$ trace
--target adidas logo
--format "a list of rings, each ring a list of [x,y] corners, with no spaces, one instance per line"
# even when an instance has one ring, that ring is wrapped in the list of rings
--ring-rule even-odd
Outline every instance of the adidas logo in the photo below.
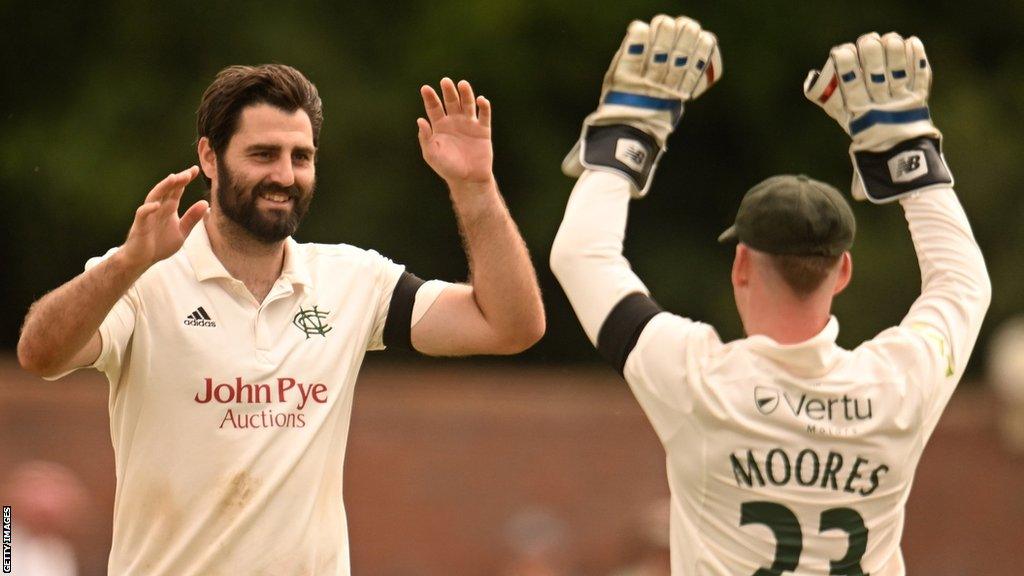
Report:
[[[204,308],[200,306],[183,321],[184,325],[188,326],[209,327],[216,327],[216,324],[207,313]]]

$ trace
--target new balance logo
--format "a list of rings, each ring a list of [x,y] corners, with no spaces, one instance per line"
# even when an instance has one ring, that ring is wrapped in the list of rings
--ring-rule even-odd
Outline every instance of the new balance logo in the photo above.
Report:
[[[915,156],[907,159],[902,159],[898,162],[897,171],[901,174],[906,174],[917,170],[920,165],[920,158]]]
[[[210,327],[216,327],[216,323],[210,317],[203,307],[199,307],[185,319],[183,323],[187,326]]]
[[[899,154],[888,160],[888,166],[892,182],[898,183],[911,181],[928,173],[927,163],[924,152],[919,150],[910,150]]]
[[[638,172],[642,171],[648,155],[646,147],[640,142],[634,139],[620,138],[616,144],[615,159],[622,163],[631,169]]]
[[[639,165],[643,163],[646,157],[646,153],[644,150],[636,148],[630,148],[625,153],[628,158],[634,163]]]

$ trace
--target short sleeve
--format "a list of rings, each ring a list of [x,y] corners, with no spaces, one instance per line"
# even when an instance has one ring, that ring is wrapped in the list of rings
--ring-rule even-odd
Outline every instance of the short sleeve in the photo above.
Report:
[[[116,382],[119,378],[120,370],[122,365],[134,332],[136,317],[140,302],[137,289],[134,285],[117,301],[102,322],[98,330],[101,340],[101,351],[95,362],[88,366],[82,366],[45,378],[49,380],[56,380],[81,368],[92,367],[108,375],[111,382]],[[91,258],[86,262],[85,270],[89,270],[116,252],[117,248],[112,248],[104,256]]]
[[[373,329],[367,350],[371,351],[395,348],[413,350],[411,343],[411,329],[425,314],[450,283],[438,280],[423,281],[403,266],[395,263],[373,251],[368,251],[379,260],[380,271],[377,295],[377,307],[374,319]]]
[[[99,329],[102,345],[100,355],[91,366],[108,375],[112,382],[117,381],[133,334],[136,322],[136,316],[140,306],[140,299],[138,290],[136,286],[132,286],[117,302],[100,325]],[[90,259],[86,264],[85,269],[89,270],[116,252],[117,248],[112,248],[104,256]]]
[[[377,282],[375,289],[375,311],[372,332],[366,349],[370,351],[385,349],[384,331],[390,307],[391,300],[397,285],[406,270],[404,266],[395,263],[389,259],[373,251],[368,251],[372,256],[378,259],[377,265],[378,269]]]
[[[101,353],[92,366],[110,377],[111,381],[117,381],[130,342],[133,335],[138,307],[137,293],[133,288],[117,302],[108,314],[100,326],[99,331],[102,343]]]
[[[692,412],[695,402],[695,387],[701,385],[701,367],[705,359],[722,344],[713,327],[663,311],[652,318],[641,333],[624,366],[624,377],[662,442],[667,443],[681,427],[684,419]]]

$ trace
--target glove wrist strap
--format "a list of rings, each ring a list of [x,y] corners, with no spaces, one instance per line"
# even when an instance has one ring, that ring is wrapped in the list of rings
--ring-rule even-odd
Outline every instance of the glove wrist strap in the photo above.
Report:
[[[663,151],[658,145],[654,137],[632,126],[620,124],[603,126],[587,126],[582,138],[581,164],[586,168],[620,173],[630,179],[638,193],[634,196],[643,196],[648,188],[659,157]]]
[[[851,151],[854,167],[862,182],[866,196],[872,203],[888,203],[913,193],[933,188],[953,185],[953,179],[941,152],[941,142],[939,138],[931,137],[919,137],[902,142],[883,152]]]

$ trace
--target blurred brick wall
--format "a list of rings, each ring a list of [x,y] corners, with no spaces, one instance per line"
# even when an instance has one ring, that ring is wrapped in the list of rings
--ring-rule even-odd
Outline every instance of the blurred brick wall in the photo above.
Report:
[[[565,529],[564,554],[582,575],[602,576],[623,560],[634,543],[638,511],[667,493],[661,448],[625,385],[609,370],[601,368],[517,368],[513,371],[446,360],[400,370],[377,361],[367,366],[357,388],[346,468],[346,500],[350,523],[354,572],[360,576],[496,575],[508,557],[507,524],[519,512],[541,509],[562,522]],[[974,387],[958,392],[925,454],[910,499],[904,549],[911,575],[949,576],[1017,574],[1024,559],[1024,459],[1013,460],[1002,452],[993,431],[994,402],[982,391]],[[109,545],[114,474],[107,422],[107,385],[101,375],[84,371],[56,383],[46,383],[19,372],[10,356],[0,358],[0,471],[30,459],[51,459],[77,471],[95,499],[91,512],[75,539],[85,576],[103,574]]]

